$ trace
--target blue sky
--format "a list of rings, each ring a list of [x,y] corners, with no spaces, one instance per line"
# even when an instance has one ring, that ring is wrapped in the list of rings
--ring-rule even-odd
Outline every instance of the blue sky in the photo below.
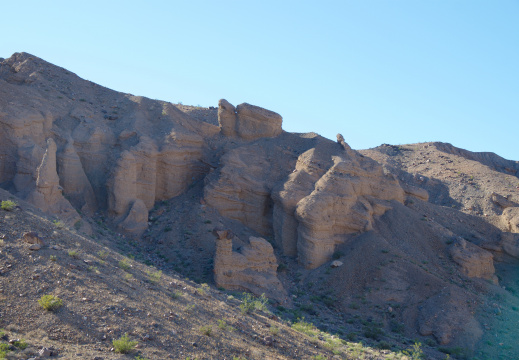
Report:
[[[473,151],[490,151],[512,160],[519,160],[519,1],[438,0],[432,1],[401,0],[315,1],[104,1],[45,1],[3,2],[2,7],[2,35],[0,39],[0,57],[9,57],[13,52],[25,51],[70,70],[82,77],[118,91],[192,105],[215,106],[221,97],[236,105],[245,101],[278,112],[284,117],[284,130],[298,132],[314,131],[332,139],[340,132],[354,149],[364,149],[385,143],[402,144],[429,141],[443,141]]]

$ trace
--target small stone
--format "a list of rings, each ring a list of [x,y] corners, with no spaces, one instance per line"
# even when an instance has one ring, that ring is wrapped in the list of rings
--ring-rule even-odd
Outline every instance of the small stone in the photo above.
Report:
[[[195,342],[193,342],[192,345],[193,347],[197,347],[199,345]]]
[[[41,249],[41,245],[39,244],[33,244],[29,247],[29,251],[30,250],[36,251]]]
[[[341,261],[337,260],[336,260],[332,262],[331,265],[332,268],[336,268],[341,266],[344,264]]]
[[[264,342],[266,346],[272,346],[273,344],[273,338],[271,336],[267,336],[264,338]]]
[[[42,356],[47,357],[52,355],[52,353],[49,348],[44,347],[38,352],[39,356]]]
[[[36,232],[27,232],[23,234],[23,240],[28,243],[31,244],[38,244],[43,246],[44,244],[43,240],[42,240]]]

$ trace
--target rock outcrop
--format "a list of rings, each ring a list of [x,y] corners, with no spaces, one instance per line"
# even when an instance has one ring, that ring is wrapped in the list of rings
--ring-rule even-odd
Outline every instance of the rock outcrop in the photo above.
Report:
[[[236,108],[224,99],[219,100],[218,119],[222,134],[226,136],[235,136],[249,141],[265,137],[275,137],[281,134],[282,130],[282,118],[279,114],[263,108],[245,103],[238,105]]]
[[[36,185],[34,189],[28,196],[28,200],[43,211],[58,215],[64,219],[70,226],[80,219],[79,215],[69,202],[62,196],[62,188],[59,183],[59,179],[56,167],[56,153],[57,147],[55,142],[50,137],[47,141],[47,148],[43,157],[41,163],[37,169]]]
[[[493,257],[491,253],[463,239],[459,238],[452,246],[449,251],[452,258],[457,264],[459,264],[463,272],[469,277],[481,278],[491,280],[497,283],[497,278],[495,275],[495,269],[493,263]]]
[[[299,158],[294,171],[285,183],[278,187],[273,195],[274,203],[275,233],[276,243],[281,246],[286,254],[293,256],[297,253],[299,262],[308,268],[315,268],[330,260],[336,246],[344,241],[344,235],[371,230],[373,225],[374,217],[382,215],[390,206],[389,200],[404,201],[404,192],[394,177],[383,173],[383,169],[372,160],[359,156],[347,148],[340,152],[335,151],[336,155],[330,156],[330,149],[316,147],[302,154]]]
[[[519,233],[519,207],[509,207],[504,210],[502,215],[501,216],[501,222],[506,231],[514,233]]]
[[[506,197],[500,195],[495,192],[491,194],[491,200],[502,208],[505,209],[511,207],[515,207],[519,206],[519,204],[516,203],[511,200],[512,196],[510,195]]]
[[[219,127],[189,117],[171,104],[113,91],[81,79],[73,74],[26,53],[18,53],[0,63],[0,183],[2,187],[14,189],[17,195],[32,202],[46,212],[64,217],[67,223],[79,217],[75,209],[88,216],[99,210],[107,211],[115,225],[126,219],[138,198],[149,210],[156,201],[179,195],[208,172],[209,168],[204,158],[208,150],[207,140],[219,133]],[[144,216],[133,216],[132,220],[144,218]],[[148,222],[141,222],[139,229]],[[122,230],[129,227],[120,225]],[[70,204],[62,195],[70,199]]]
[[[249,238],[249,244],[242,247],[239,252],[233,251],[232,240],[233,234],[225,230],[215,230],[214,233],[217,237],[216,244],[216,252],[214,262],[214,272],[216,285],[227,289],[242,290],[250,291],[259,296],[263,294],[280,302],[286,301],[287,294],[277,276],[277,270],[278,264],[271,245],[264,238],[252,237]]]
[[[144,232],[147,228],[148,222],[148,210],[144,202],[140,199],[136,199],[131,205],[130,211],[124,220],[120,224],[119,222],[118,228],[120,231],[133,238],[139,238]]]
[[[470,309],[467,307],[464,294],[457,290],[451,288],[443,291],[427,299],[421,308],[418,320],[418,329],[420,334],[424,336],[433,335],[440,345],[452,344],[453,340],[461,335],[465,337],[464,341],[470,343],[470,347],[474,346],[475,341],[481,338],[483,332],[481,326],[471,313]]]

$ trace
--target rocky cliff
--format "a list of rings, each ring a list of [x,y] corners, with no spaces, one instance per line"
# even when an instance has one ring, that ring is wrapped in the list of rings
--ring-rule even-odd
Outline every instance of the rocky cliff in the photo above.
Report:
[[[97,237],[105,231],[119,233],[124,246],[134,246],[158,267],[196,277],[225,288],[263,294],[293,309],[283,315],[294,321],[305,314],[323,328],[372,335],[375,327],[410,338],[420,337],[436,344],[466,347],[472,355],[497,320],[486,315],[491,297],[515,286],[507,277],[519,256],[519,208],[517,164],[490,153],[472,153],[441,142],[400,146],[387,145],[359,152],[351,149],[340,133],[335,142],[313,133],[289,133],[282,130],[282,117],[275,112],[245,103],[235,106],[222,98],[216,108],[189,107],[112,91],[27,53],[18,53],[0,62],[0,186],[84,233]],[[403,339],[386,336],[395,346]]]

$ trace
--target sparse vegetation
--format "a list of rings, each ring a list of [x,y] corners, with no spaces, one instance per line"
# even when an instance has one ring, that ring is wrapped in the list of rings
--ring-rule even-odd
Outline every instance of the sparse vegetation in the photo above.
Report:
[[[54,220],[53,223],[54,224],[56,228],[61,229],[62,229],[66,226],[65,225],[62,221],[56,220]]]
[[[8,200],[4,201],[2,201],[0,206],[1,208],[2,209],[6,211],[12,211],[17,205],[14,201]]]
[[[212,326],[210,325],[200,326],[200,331],[203,335],[210,336],[211,336],[212,332]]]
[[[258,299],[249,293],[243,293],[242,303],[239,305],[240,309],[243,314],[247,314],[251,313],[255,311],[267,311],[266,305],[268,300],[263,293]]]
[[[420,360],[425,358],[425,354],[423,352],[421,348],[422,344],[418,342],[416,342],[408,349],[401,352],[406,355],[411,359],[409,360]]]
[[[57,257],[54,255],[50,255],[50,261],[54,261],[53,262],[57,261]]]
[[[121,269],[126,270],[126,271],[131,269],[132,267],[132,266],[127,259],[120,260],[118,264]]]
[[[129,353],[136,346],[138,342],[136,341],[131,341],[127,333],[125,333],[121,338],[114,340],[113,341],[113,347],[115,352],[120,353],[124,353],[122,354]]]
[[[43,295],[38,301],[38,302],[42,308],[48,311],[55,311],[61,307],[63,306],[63,300],[53,295]]]
[[[23,350],[27,348],[28,347],[28,343],[23,339],[19,339],[21,340],[17,340],[12,343],[13,345],[14,346],[21,350]]]
[[[275,326],[271,326],[269,330],[269,331],[272,335],[277,336],[279,333],[279,328]]]
[[[162,276],[162,270],[158,270],[160,271],[154,271],[156,272],[151,271],[147,271],[148,277],[149,275],[149,280],[155,283],[159,282]]]
[[[72,250],[68,252],[68,255],[73,258],[76,259],[80,258],[79,257],[79,255],[78,251],[74,250]]]

